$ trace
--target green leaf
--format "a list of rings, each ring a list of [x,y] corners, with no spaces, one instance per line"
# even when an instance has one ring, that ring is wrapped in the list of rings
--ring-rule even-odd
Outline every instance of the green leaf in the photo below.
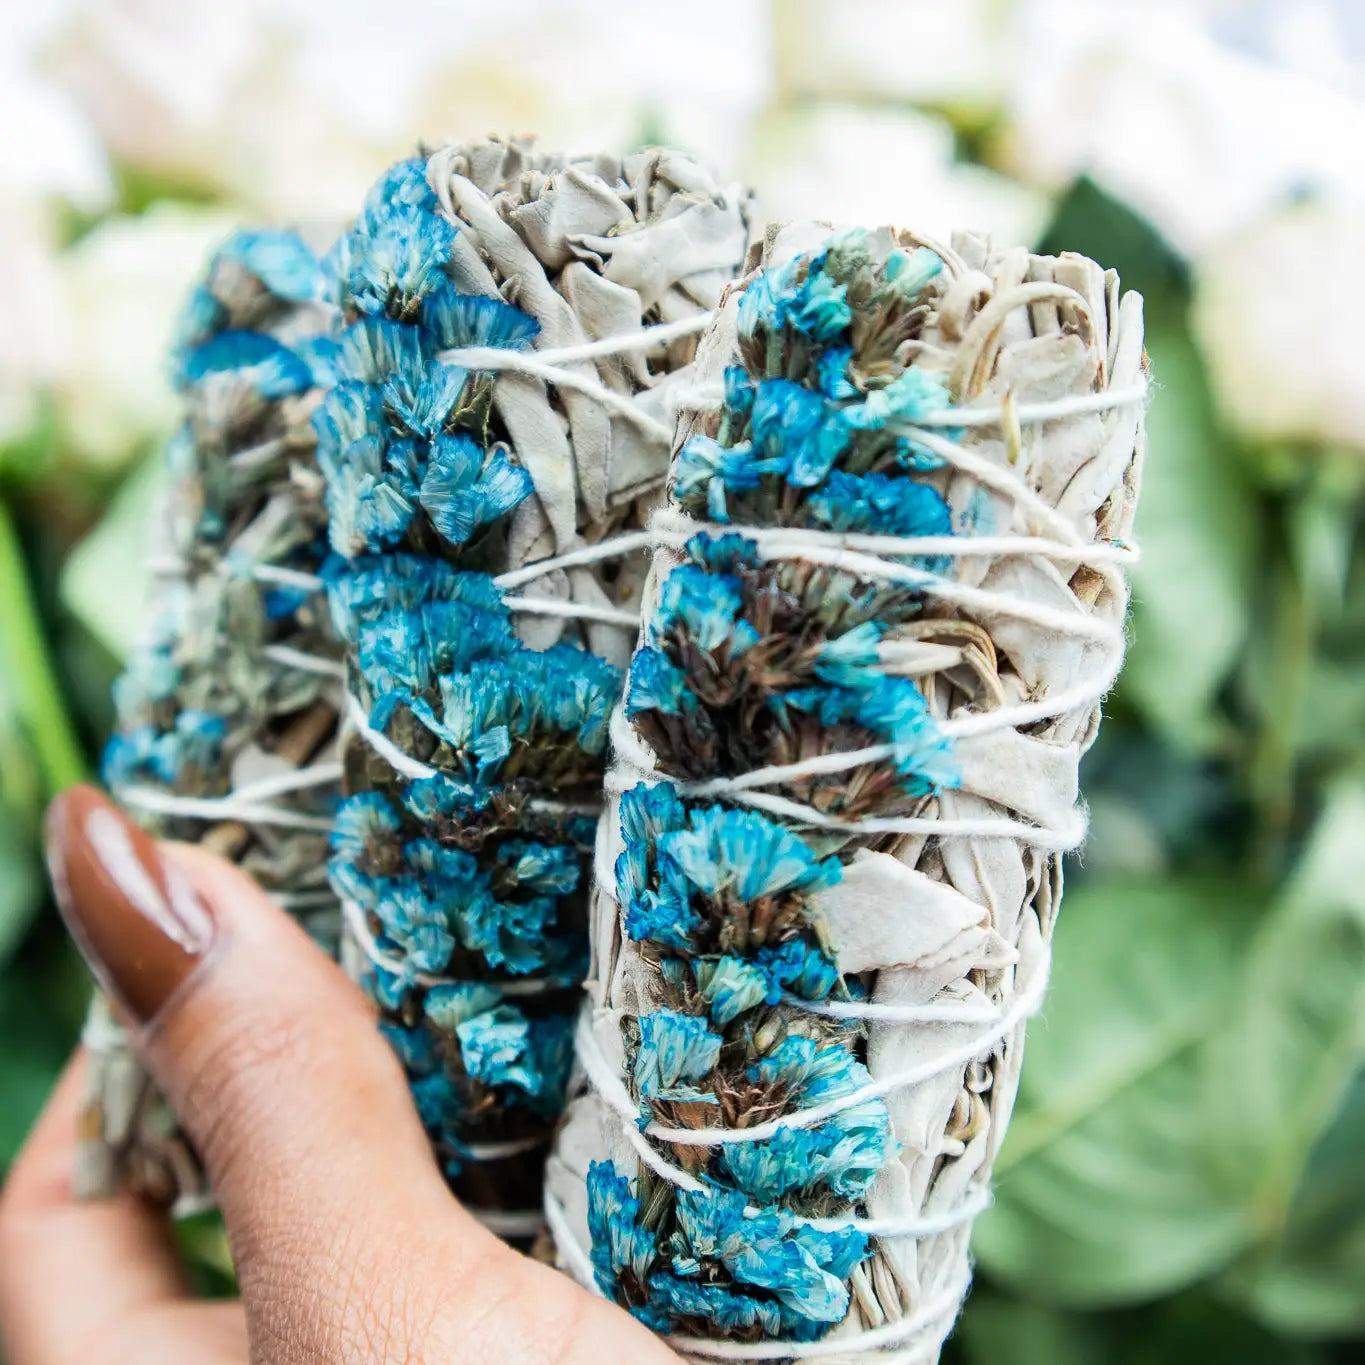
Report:
[[[28,946],[0,971],[0,1088],[0,1174],[6,1168],[24,1139],[75,1044],[89,990],[89,977],[65,937],[54,935],[35,952]]]
[[[1093,884],[1068,898],[1058,925],[1053,983],[1043,1016],[1031,1027],[1016,1116],[997,1165],[996,1203],[977,1225],[972,1246],[987,1272],[1036,1300],[1091,1306],[1118,1305],[1163,1293],[1219,1269],[1246,1244],[1249,1234],[1244,1200],[1210,1180],[1210,1134],[1198,1121],[1204,1077],[1199,1050],[1224,1015],[1254,908],[1242,889],[1224,880]]]
[[[63,604],[120,660],[144,633],[151,580],[146,565],[148,554],[148,527],[152,525],[165,476],[164,462],[158,455],[146,459],[123,483],[104,517],[70,555],[62,571],[60,591]]]
[[[1243,1269],[1232,1281],[1239,1295],[1259,1318],[1289,1334],[1320,1337],[1365,1332],[1365,1158],[1365,1072],[1357,1073],[1342,1108],[1314,1150],[1290,1208],[1281,1238],[1269,1254]]]
[[[1026,1302],[995,1292],[977,1289],[969,1300],[954,1346],[968,1365],[1173,1365],[1177,1362],[1205,1365],[1326,1365],[1323,1353],[1312,1347],[1288,1343],[1203,1293],[1188,1293],[1137,1311],[1081,1314]]]
[[[35,847],[29,833],[13,815],[0,809],[0,966],[6,961],[17,946],[44,900],[45,883],[40,871]]]
[[[971,1294],[955,1337],[957,1352],[969,1365],[1089,1365],[1108,1358],[1103,1354],[1105,1332],[1092,1317],[1063,1311],[1040,1304],[1024,1302],[1010,1296],[977,1288]]]
[[[1259,932],[1225,1030],[1208,1050],[1205,1080],[1213,1111],[1223,1117],[1218,1168],[1220,1183],[1246,1189],[1257,1245],[1229,1278],[1227,1286],[1269,1320],[1300,1333],[1320,1335],[1365,1326],[1365,1100],[1358,1094],[1365,1058],[1365,780],[1345,780],[1333,790],[1285,899]]]
[[[1252,609],[1254,573],[1261,551],[1262,529],[1254,497],[1239,461],[1218,430],[1201,358],[1182,326],[1153,331],[1147,340],[1157,389],[1148,413],[1148,454],[1135,533],[1143,554],[1133,573],[1133,643],[1121,686],[1126,696],[1171,743],[1187,751],[1209,750],[1221,737],[1213,703],[1245,640]]]

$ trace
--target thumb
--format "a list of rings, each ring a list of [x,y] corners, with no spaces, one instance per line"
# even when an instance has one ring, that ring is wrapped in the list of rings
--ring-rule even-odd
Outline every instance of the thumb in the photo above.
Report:
[[[133,1023],[140,1048],[204,1161],[225,1217],[248,1303],[254,1277],[303,1286],[354,1284],[377,1254],[403,1260],[413,1246],[441,1242],[444,1256],[495,1261],[514,1255],[450,1199],[409,1099],[400,1066],[376,1028],[374,1014],[363,994],[244,873],[209,853],[185,845],[159,845],[91,787],[75,787],[53,802],[47,821],[48,854],[57,897],[71,932],[101,982]]]

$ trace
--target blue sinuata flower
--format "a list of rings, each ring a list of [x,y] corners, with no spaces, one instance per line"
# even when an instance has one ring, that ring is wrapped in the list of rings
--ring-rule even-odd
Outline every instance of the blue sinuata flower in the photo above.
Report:
[[[346,286],[349,302],[361,312],[377,315],[384,312],[396,297],[405,307],[429,297],[446,283],[445,269],[456,236],[454,227],[442,217],[414,206],[399,202],[388,205],[384,215],[365,215],[352,238],[348,256]]]
[[[232,329],[218,333],[184,355],[176,380],[179,385],[189,386],[224,377],[250,386],[262,399],[278,399],[303,392],[312,386],[312,376],[309,366],[280,341],[263,333]]]
[[[463,545],[481,527],[493,523],[522,502],[534,491],[529,473],[497,450],[483,450],[468,435],[439,435],[432,444],[429,462],[421,483],[420,502],[438,533],[452,545]]]
[[[520,309],[499,299],[461,293],[449,283],[431,294],[425,301],[422,314],[423,326],[430,332],[436,349],[475,347],[523,349],[531,344],[540,333],[540,324]]]
[[[238,231],[218,249],[214,259],[232,261],[259,279],[269,292],[279,298],[301,303],[321,298],[323,283],[320,262],[295,230],[264,228]]]

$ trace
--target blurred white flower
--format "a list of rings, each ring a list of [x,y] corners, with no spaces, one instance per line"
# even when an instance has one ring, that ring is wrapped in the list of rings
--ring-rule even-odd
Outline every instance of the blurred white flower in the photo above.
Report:
[[[1220,407],[1231,425],[1253,438],[1316,441],[1344,445],[1365,451],[1365,386],[1362,382],[1361,320],[1365,315],[1365,208],[1313,201],[1282,209],[1201,262],[1196,274],[1194,321]]]
[[[53,0],[45,5],[7,4],[0,8],[0,199],[9,204],[34,202],[56,195],[90,211],[104,205],[110,193],[110,180],[104,153],[92,126],[75,101],[39,69],[38,57],[55,24],[61,21],[67,0]]]
[[[766,93],[769,64],[763,0],[693,0],[683,20],[662,26],[653,7],[570,0],[550,8],[533,0],[389,0],[381,9],[359,0],[233,0],[81,0],[53,57],[53,67],[93,116],[118,155],[141,170],[209,186],[268,218],[333,218],[350,212],[387,162],[412,152],[416,142],[479,138],[491,132],[539,133],[547,147],[624,149],[653,132],[736,162],[744,128]]]
[[[0,258],[5,264],[5,287],[0,292],[0,445],[20,439],[38,418],[39,393],[54,380],[62,355],[62,317],[52,229],[46,213],[38,205],[0,202]]]
[[[1010,0],[865,0],[774,0],[773,13],[779,86],[784,96],[882,98],[984,110],[996,105],[1003,97],[1010,60],[1009,15],[1018,5]]]
[[[0,259],[5,265],[4,289],[0,290],[0,444],[20,439],[38,418],[39,393],[52,383],[63,354],[61,309],[57,305],[57,202],[63,200],[85,210],[99,209],[111,194],[106,160],[94,132],[75,103],[35,67],[35,56],[61,12],[61,3],[45,6],[0,6]]]
[[[211,250],[233,228],[236,219],[220,211],[165,204],[140,215],[109,218],[58,259],[60,293],[55,297],[65,324],[56,387],[59,420],[76,456],[89,464],[112,464],[124,459],[149,437],[170,431],[176,419],[177,406],[166,379],[166,354],[173,327],[184,299],[202,271]]]
[[[1003,241],[1026,243],[1035,240],[1047,220],[1048,204],[1045,195],[981,167],[955,162],[953,132],[945,120],[907,110],[868,108],[831,102],[772,111],[758,130],[748,170],[758,190],[761,210],[772,219],[814,218],[842,223],[893,223],[946,239],[955,228],[983,229]]]
[[[1360,194],[1359,149],[1365,142],[1365,106],[1343,91],[1220,44],[1187,0],[1030,0],[1021,31],[1004,164],[1027,180],[1056,188],[1083,172],[1148,216],[1178,249],[1195,256],[1251,223],[1286,195],[1306,187],[1342,194]]]

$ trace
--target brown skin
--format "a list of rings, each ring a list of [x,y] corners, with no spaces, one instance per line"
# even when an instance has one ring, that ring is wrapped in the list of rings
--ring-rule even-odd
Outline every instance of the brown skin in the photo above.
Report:
[[[241,872],[211,854],[181,846],[158,845],[172,878],[185,877],[213,920],[212,946],[162,1001],[121,991],[137,1013],[151,1014],[139,1045],[205,1160],[222,1207],[241,1283],[241,1303],[211,1304],[191,1300],[162,1216],[130,1198],[82,1205],[69,1196],[84,1058],[73,1059],[8,1178],[0,1202],[0,1337],[8,1365],[198,1365],[202,1362],[429,1362],[444,1365],[677,1365],[677,1357],[622,1311],[503,1245],[450,1198],[411,1107],[399,1065],[377,1033],[368,1001]],[[93,925],[110,915],[97,877],[70,877],[67,911],[87,948],[102,940]],[[74,798],[76,817],[96,809],[88,795]],[[105,961],[99,970],[117,986],[120,967]]]

